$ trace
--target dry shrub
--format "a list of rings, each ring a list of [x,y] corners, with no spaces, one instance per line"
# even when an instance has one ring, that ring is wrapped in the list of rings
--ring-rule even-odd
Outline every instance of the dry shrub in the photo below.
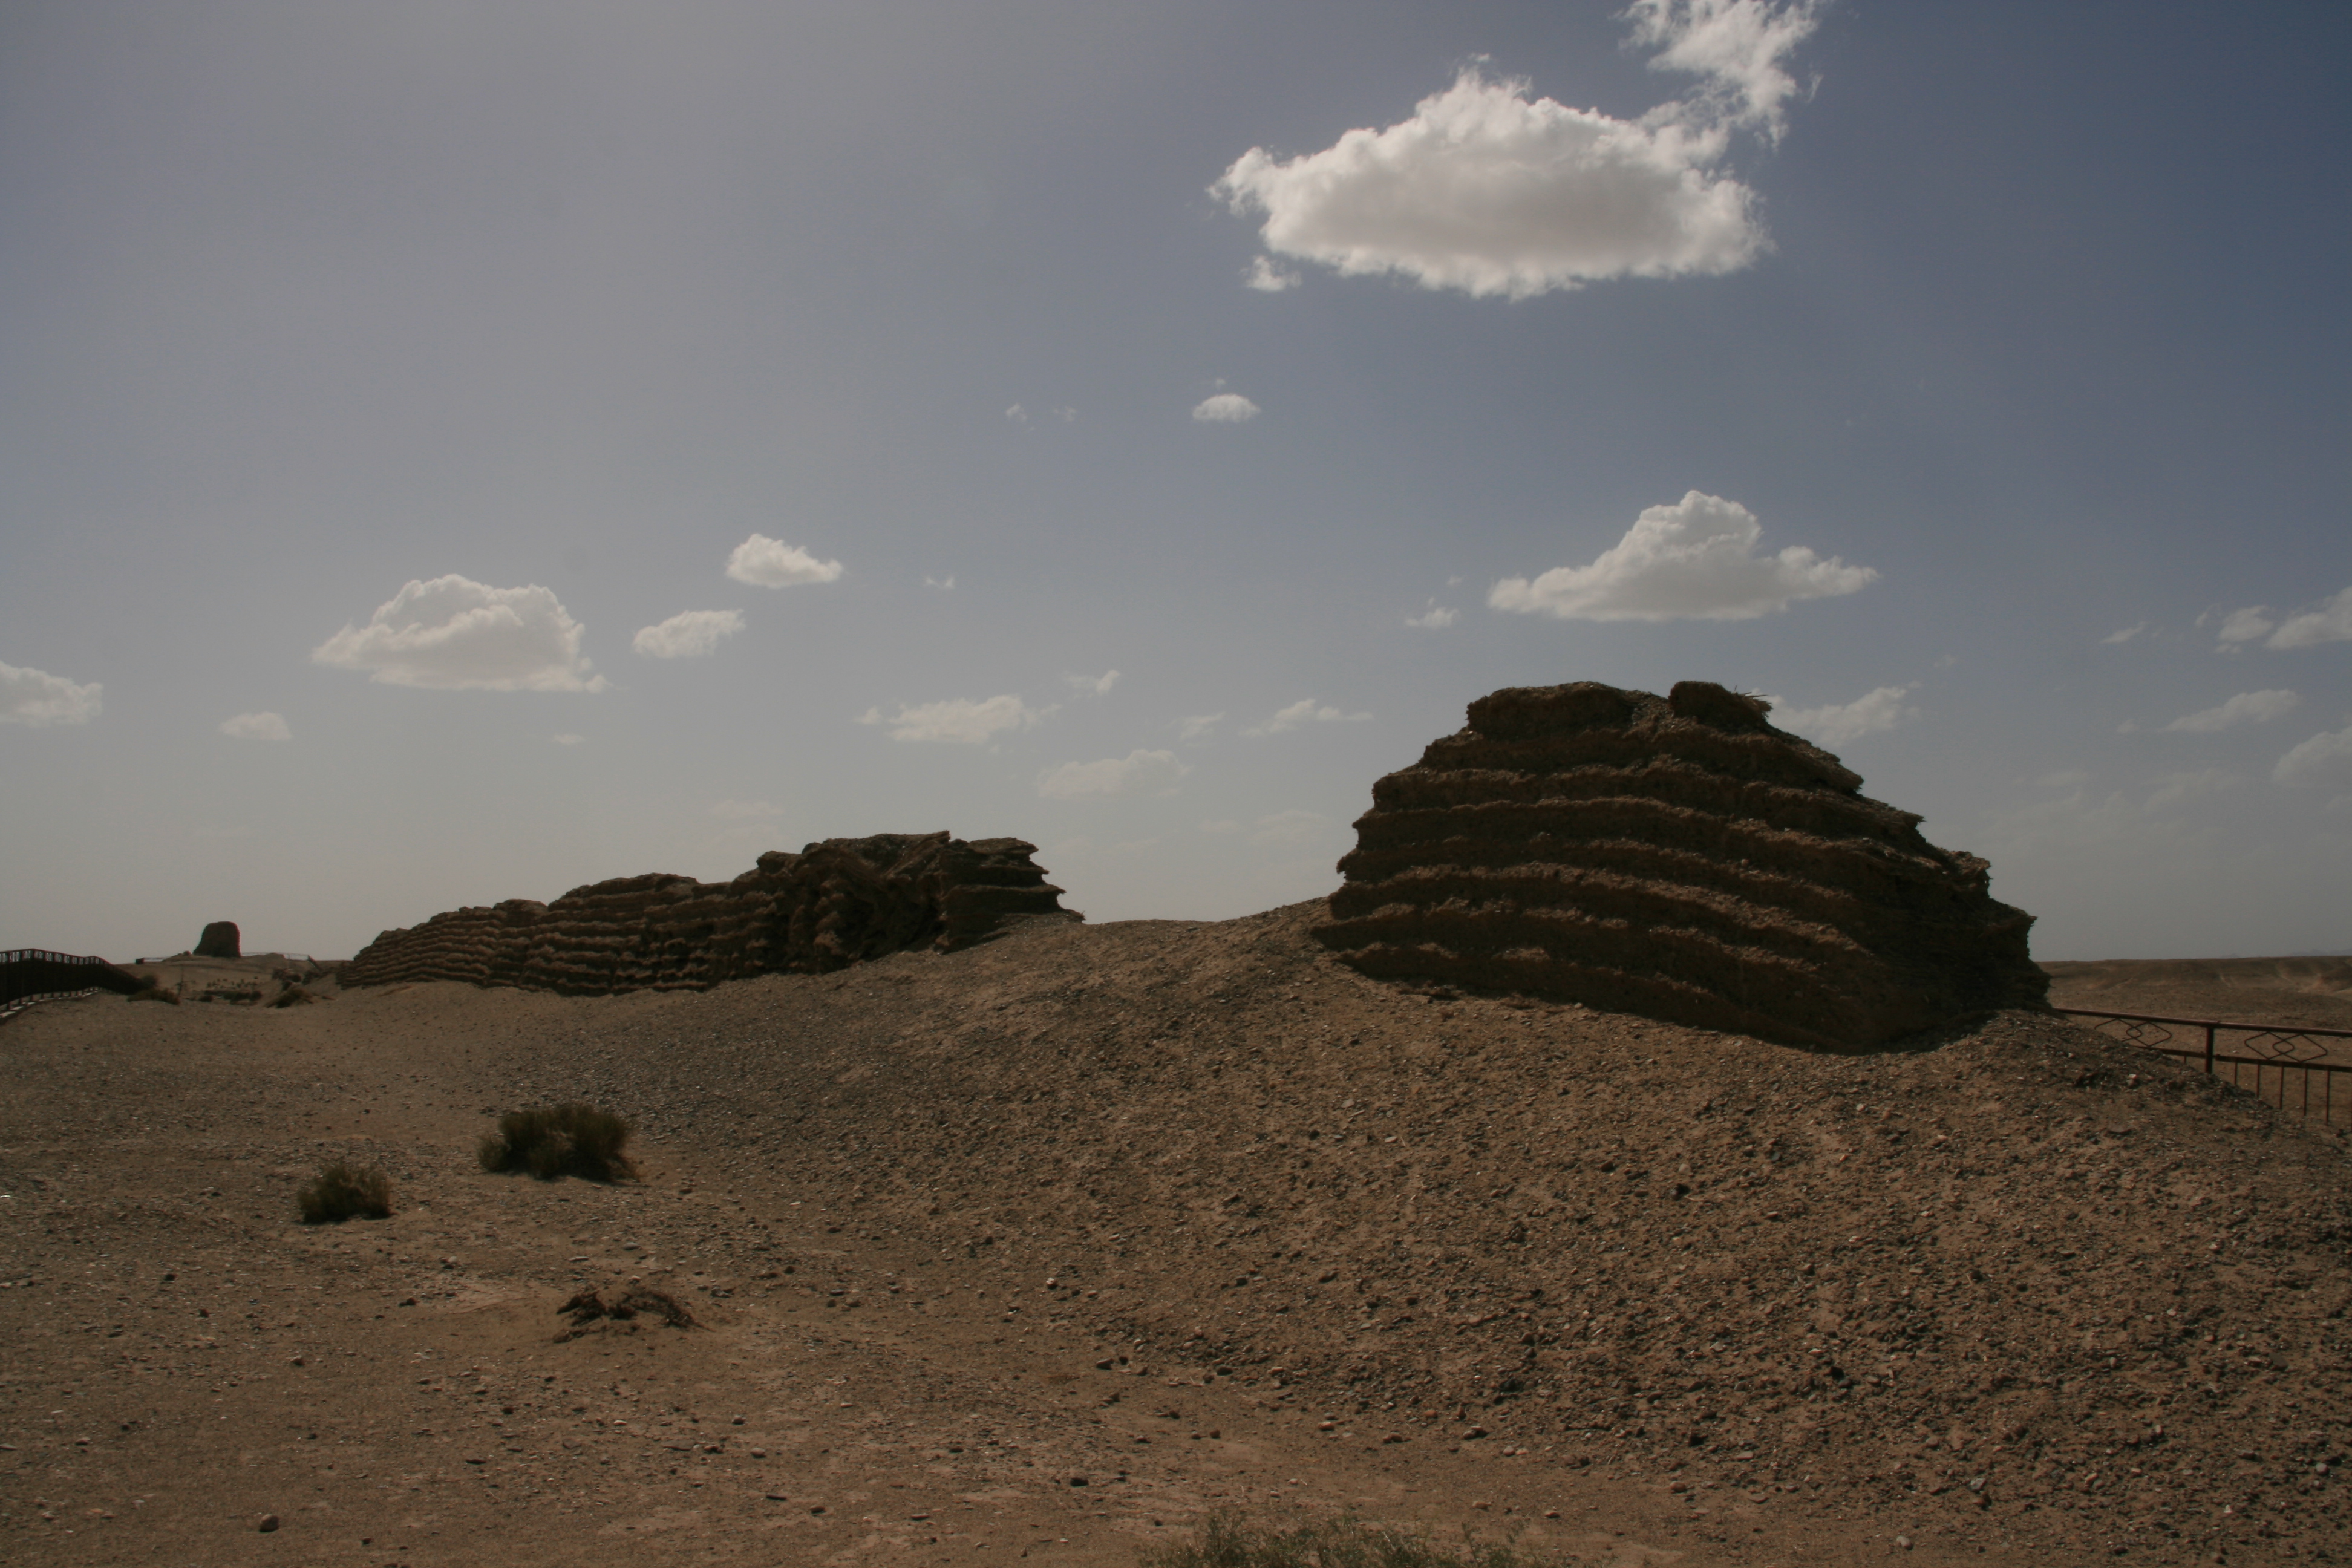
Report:
[[[508,1112],[500,1118],[497,1132],[484,1136],[478,1150],[483,1169],[492,1172],[526,1171],[541,1180],[553,1180],[568,1174],[606,1183],[633,1175],[634,1167],[622,1151],[634,1128],[623,1116],[584,1103],[573,1102]]]
[[[603,1319],[627,1322],[640,1316],[655,1318],[672,1327],[689,1328],[698,1326],[690,1310],[666,1292],[645,1288],[633,1288],[607,1303],[594,1289],[578,1292],[558,1310],[559,1314],[570,1317],[576,1330]]]
[[[133,1002],[144,1001],[158,1002],[172,1005],[179,1005],[180,998],[173,991],[165,989],[157,981],[151,977],[142,982],[141,988],[127,994],[126,1000]]]
[[[356,1215],[383,1219],[392,1214],[390,1178],[379,1168],[359,1168],[339,1160],[321,1166],[315,1177],[298,1190],[297,1199],[304,1223],[314,1224],[342,1221]]]
[[[1193,1542],[1142,1552],[1139,1561],[1148,1568],[1565,1568],[1572,1560],[1564,1556],[1522,1552],[1507,1543],[1479,1543],[1466,1540],[1458,1547],[1442,1546],[1423,1536],[1347,1518],[1286,1530],[1255,1527],[1230,1514],[1213,1515]]]

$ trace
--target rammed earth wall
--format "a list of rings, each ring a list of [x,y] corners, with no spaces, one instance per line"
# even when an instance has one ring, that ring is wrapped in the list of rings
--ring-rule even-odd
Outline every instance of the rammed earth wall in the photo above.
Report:
[[[1581,682],[1501,690],[1470,704],[1466,729],[1429,745],[1420,763],[1380,779],[1318,938],[1361,972],[1516,991],[1804,1046],[1862,1049],[1993,1008],[2044,1005],[2048,980],[2027,953],[2031,916],[1990,898],[1985,860],[1937,847],[1917,833],[1917,816],[1862,795],[1861,780],[1826,752],[1769,723],[1769,704],[1706,682],[1682,682],[1666,697]]]

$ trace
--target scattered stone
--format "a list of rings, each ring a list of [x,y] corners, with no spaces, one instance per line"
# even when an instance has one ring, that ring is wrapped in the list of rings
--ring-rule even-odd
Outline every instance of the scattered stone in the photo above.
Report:
[[[280,1519],[276,1513],[266,1513],[258,1520],[257,1528],[259,1532],[274,1532],[280,1528]],[[232,933],[231,940],[234,943],[234,927],[230,928]]]

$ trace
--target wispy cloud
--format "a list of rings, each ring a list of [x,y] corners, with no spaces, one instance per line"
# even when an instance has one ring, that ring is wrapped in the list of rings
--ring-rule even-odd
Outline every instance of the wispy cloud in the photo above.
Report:
[[[859,724],[887,726],[894,741],[982,744],[999,735],[1034,726],[1057,710],[1053,706],[1032,710],[1015,695],[1004,694],[980,700],[957,699],[916,705],[901,705],[895,717],[886,718],[877,707],[858,717]]]
[[[2261,722],[2281,717],[2297,708],[2301,700],[2296,692],[2287,689],[2267,689],[2236,694],[2220,705],[2179,718],[2163,726],[2167,731],[2215,732],[2246,722]]]
[[[1250,399],[1236,393],[1219,393],[1201,401],[1191,412],[1195,422],[1233,424],[1247,422],[1256,417],[1263,410]]]
[[[1282,733],[1312,723],[1349,722],[1367,721],[1373,717],[1368,712],[1348,713],[1336,707],[1318,703],[1311,697],[1288,705],[1279,710],[1264,722],[1243,731],[1247,736],[1262,736]]]
[[[667,659],[703,657],[712,654],[722,638],[740,633],[745,625],[741,611],[729,610],[684,612],[656,625],[642,628],[633,637],[633,650],[641,657]]]
[[[1406,617],[1405,624],[1411,626],[1427,629],[1442,629],[1454,626],[1458,618],[1458,611],[1452,607],[1437,606],[1433,600],[1429,606],[1421,614]]]
[[[238,714],[223,721],[216,728],[221,734],[237,739],[279,742],[291,741],[291,732],[286,720],[276,711],[264,711]]]
[[[2352,784],[2352,726],[2339,731],[2315,734],[2287,752],[2275,764],[2273,776],[2278,784],[2303,787]]]
[[[764,800],[749,802],[729,799],[717,802],[708,808],[708,815],[727,821],[749,821],[782,816],[782,808]]]
[[[1066,684],[1077,690],[1098,696],[1107,695],[1120,679],[1120,672],[1114,668],[1098,677],[1092,677],[1076,674],[1066,674],[1063,678]]]
[[[2263,639],[2266,647],[2280,651],[2340,641],[2352,641],[2352,586],[2348,586],[2315,609],[2294,614],[2274,622],[2267,606],[2250,606],[2231,612],[2224,619],[2218,634],[2221,644],[2231,645]]]
[[[1297,287],[1301,280],[1297,274],[1279,267],[1267,257],[1262,255],[1255,258],[1244,279],[1247,287],[1261,292],[1280,292]]]
[[[1910,686],[1878,687],[1848,703],[1808,708],[1785,708],[1779,698],[1769,699],[1774,707],[1772,721],[1780,727],[1830,747],[1843,744],[1863,736],[1892,729],[1898,723],[1917,717],[1917,710],[1905,703]]]
[[[830,583],[842,577],[845,569],[838,560],[821,560],[803,548],[754,532],[731,552],[725,573],[730,579],[751,585],[774,588],[789,585]]]
[[[2115,632],[2100,639],[2103,645],[2120,645],[2130,641],[2148,629],[2149,622],[2144,621]]]
[[[956,578],[950,574],[941,578],[936,578],[927,575],[923,579],[924,586],[952,592],[956,585]]]
[[[1172,793],[1177,781],[1191,770],[1170,751],[1137,749],[1125,757],[1062,764],[1041,774],[1036,784],[1037,793],[1045,798],[1070,801]]]
[[[581,734],[569,732],[551,734],[549,738],[551,743],[567,747],[578,746],[586,743],[586,737]]]
[[[1249,843],[1262,847],[1301,844],[1311,840],[1334,826],[1329,818],[1315,812],[1293,809],[1259,817],[1249,835]]]
[[[310,654],[317,664],[367,672],[377,683],[428,689],[599,692],[606,684],[581,651],[585,627],[572,619],[551,590],[541,586],[495,588],[455,574],[429,581],[411,580],[362,626],[346,626]]]
[[[1877,578],[1875,570],[1821,557],[1805,546],[1789,546],[1774,555],[1759,555],[1761,524],[1745,506],[1692,489],[1678,503],[1645,508],[1620,542],[1586,566],[1553,568],[1534,579],[1503,579],[1490,592],[1487,602],[1495,609],[1604,621],[1694,619],[1742,620],[1786,610],[1794,601],[1853,594]]]
[[[1216,726],[1226,719],[1224,711],[1213,714],[1189,716],[1180,721],[1180,741],[1190,742],[1204,739],[1213,734]]]
[[[0,663],[0,722],[41,726],[51,724],[82,724],[98,716],[102,709],[102,683],[82,684],[37,669]]]

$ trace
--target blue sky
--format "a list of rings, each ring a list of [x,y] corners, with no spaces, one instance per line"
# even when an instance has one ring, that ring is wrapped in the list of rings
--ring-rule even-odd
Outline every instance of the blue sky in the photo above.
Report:
[[[1370,789],[1495,687],[1591,679],[1653,689],[1697,677],[1767,693],[1940,843],[1989,856],[1997,894],[2035,912],[2045,958],[2352,950],[2352,396],[2347,396],[2351,13],[2327,5],[1447,4],[331,5],[16,5],[0,26],[0,941],[125,955],[176,950],[225,917],[257,944],[335,956],[437,910],[657,868],[726,878],[763,849],[883,830],[1022,835],[1092,918],[1229,916],[1327,891]]]

